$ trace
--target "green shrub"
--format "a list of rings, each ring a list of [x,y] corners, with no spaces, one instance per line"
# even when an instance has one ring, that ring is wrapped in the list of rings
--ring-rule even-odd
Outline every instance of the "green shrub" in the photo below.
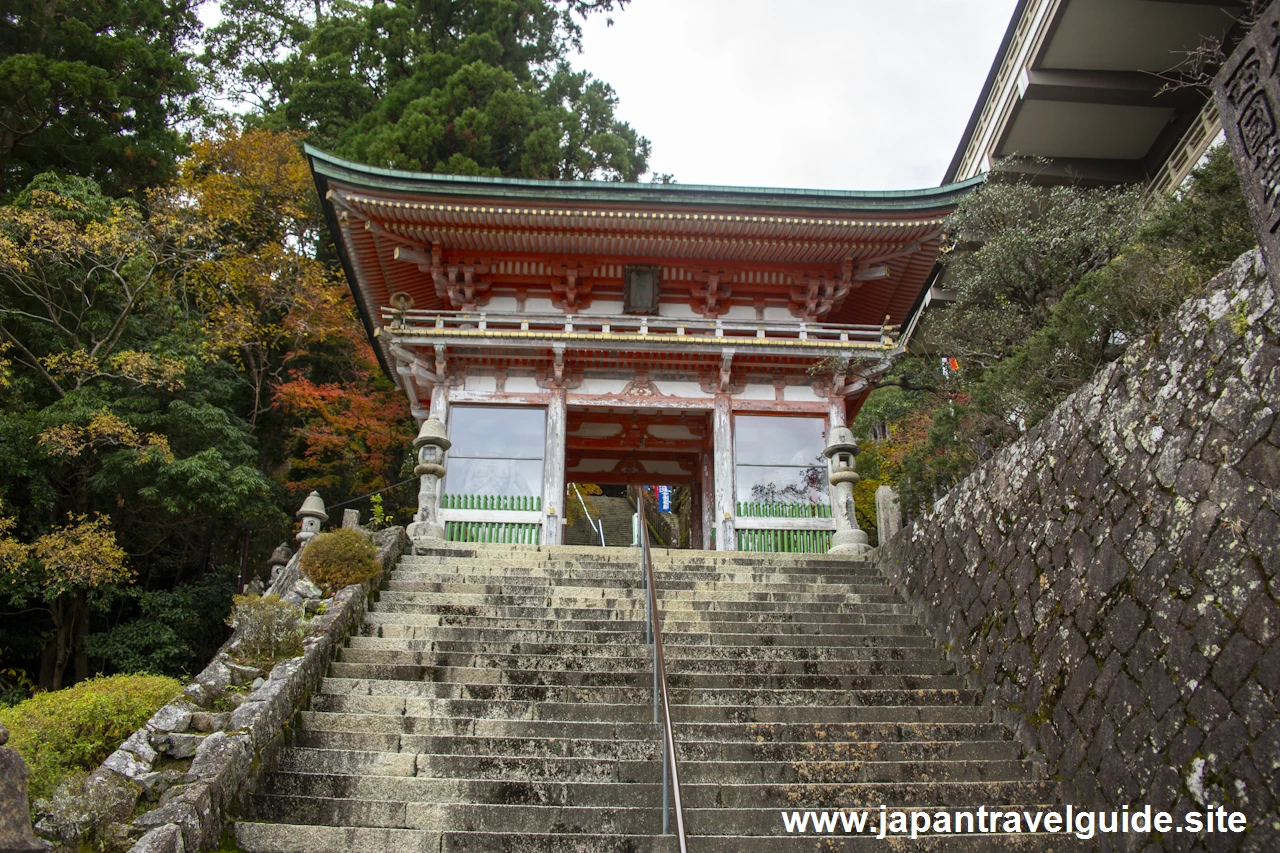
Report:
[[[381,569],[377,556],[377,549],[362,532],[349,529],[341,529],[320,534],[301,551],[300,566],[307,577],[329,595],[348,585],[365,583],[378,575]]]
[[[301,621],[303,614],[302,609],[275,596],[238,595],[233,598],[233,611],[226,623],[234,629],[238,657],[246,661],[267,662],[301,654]]]
[[[29,772],[29,792],[32,799],[51,796],[62,779],[74,773],[93,770],[156,711],[179,694],[184,684],[170,677],[135,674],[92,678],[67,689],[41,693],[12,707],[0,709],[0,721],[12,732],[9,744],[22,755]]]

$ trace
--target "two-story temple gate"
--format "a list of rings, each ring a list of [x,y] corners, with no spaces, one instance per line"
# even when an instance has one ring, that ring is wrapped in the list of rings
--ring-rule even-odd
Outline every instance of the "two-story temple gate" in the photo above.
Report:
[[[696,544],[721,549],[824,551],[842,516],[833,509],[822,451],[830,428],[844,425],[867,391],[866,377],[888,365],[923,300],[938,254],[944,219],[974,182],[915,192],[867,193],[475,178],[390,171],[352,164],[308,148],[318,188],[364,323],[384,368],[409,397],[414,417],[444,423],[450,444],[438,511],[450,538],[558,544],[569,482],[688,485],[695,494]],[[814,369],[833,356],[856,365],[852,372]]]

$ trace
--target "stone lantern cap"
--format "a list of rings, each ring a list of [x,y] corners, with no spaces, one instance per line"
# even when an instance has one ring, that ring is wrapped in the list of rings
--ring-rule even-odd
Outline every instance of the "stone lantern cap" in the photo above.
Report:
[[[311,517],[317,518],[322,522],[328,521],[325,505],[323,500],[317,491],[312,491],[307,497],[300,509],[296,512],[296,517],[300,518]]]
[[[446,451],[451,447],[451,442],[448,438],[443,423],[433,415],[423,422],[418,435],[413,442],[415,449],[419,449],[424,446],[431,445],[440,447],[442,451]]]
[[[858,454],[860,449],[856,442],[850,429],[846,427],[836,427],[831,430],[828,442],[822,453],[829,459],[838,454],[846,453],[854,455]]]

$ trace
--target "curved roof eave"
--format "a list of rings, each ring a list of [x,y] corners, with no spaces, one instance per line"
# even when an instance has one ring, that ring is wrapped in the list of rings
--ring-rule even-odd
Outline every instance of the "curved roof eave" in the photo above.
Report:
[[[782,208],[809,210],[850,210],[912,213],[950,206],[983,180],[981,176],[963,182],[916,190],[894,191],[852,191],[611,182],[601,181],[564,181],[448,175],[387,169],[350,162],[307,145],[303,147],[317,178],[336,180],[371,191],[444,193],[454,196],[491,197],[498,193],[509,199],[576,202],[700,205]]]

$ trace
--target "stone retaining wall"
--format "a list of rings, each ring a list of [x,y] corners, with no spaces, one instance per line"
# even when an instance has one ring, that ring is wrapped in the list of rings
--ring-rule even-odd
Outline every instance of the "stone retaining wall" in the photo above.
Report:
[[[1124,849],[1280,849],[1280,518],[1280,427],[1273,411],[1280,399],[1280,305],[1255,250],[1213,281],[1206,296],[1190,300],[1154,333],[1131,348],[1014,445],[1005,448],[880,550],[879,565],[919,609],[933,634],[964,664],[1026,746],[1043,754],[1075,803],[1096,805],[1141,804],[1179,812],[1216,802],[1247,813],[1251,831],[1243,837],[1176,835],[1121,840]]]
[[[337,649],[362,622],[368,597],[381,580],[376,578],[367,585],[349,585],[324,602],[324,609],[307,622],[302,655],[276,663],[268,672],[236,664],[227,652],[233,638],[176,701],[160,709],[92,774],[89,784],[104,784],[122,793],[120,834],[138,839],[129,853],[196,853],[219,846],[226,816],[236,813],[263,774],[271,769],[287,735],[287,724],[319,685]],[[298,554],[275,576],[270,592],[317,612],[320,592],[299,574]],[[403,528],[393,528],[373,535],[384,574],[395,566],[407,543]],[[136,814],[139,799],[158,803],[155,808]]]

